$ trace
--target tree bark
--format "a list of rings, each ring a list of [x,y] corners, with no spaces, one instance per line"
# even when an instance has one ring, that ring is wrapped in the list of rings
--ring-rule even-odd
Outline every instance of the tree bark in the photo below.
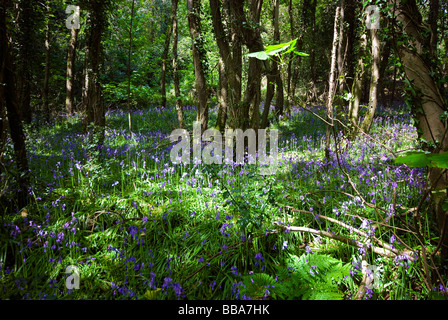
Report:
[[[80,29],[72,28],[71,30],[71,34],[68,51],[67,64],[67,69],[66,92],[66,112],[69,114],[73,114],[75,110],[74,109],[74,92],[73,87],[74,77],[74,73],[76,54],[76,47],[77,37]]]
[[[344,52],[347,48],[347,46],[343,47],[346,43],[345,39],[348,38],[344,32],[345,16],[345,12],[346,4],[345,0],[341,0],[340,9],[339,33],[338,38],[337,57],[338,81],[339,81],[338,86],[338,93],[341,97],[343,94],[345,83],[345,69]],[[342,103],[343,103],[339,97],[337,100],[337,106],[340,112],[340,107]]]
[[[172,0],[172,10],[171,17],[172,21],[173,43],[172,61],[173,73],[173,79],[175,95],[176,103],[176,109],[179,126],[179,128],[185,128],[182,103],[180,90],[178,68],[178,33],[177,18],[177,14],[178,0]]]
[[[164,50],[162,56],[162,60],[161,77],[160,81],[161,89],[161,108],[165,108],[167,103],[166,86],[166,72],[168,60],[168,56],[172,31],[172,16],[171,18],[171,23],[168,27],[165,35],[165,39]]]
[[[50,25],[49,27],[50,21],[50,5],[48,1],[46,3],[47,16],[46,19],[45,43],[45,70],[44,74],[43,95],[44,107],[45,119],[47,123],[50,121],[49,94],[49,87],[50,65]]]
[[[352,98],[349,104],[348,117],[351,124],[353,125],[351,135],[353,137],[356,135],[358,123],[359,113],[359,109],[362,97],[362,91],[365,74],[365,67],[364,62],[367,45],[367,37],[365,32],[361,37],[360,48],[358,54],[358,69],[355,76],[352,87]]]
[[[276,118],[283,115],[284,107],[284,98],[283,85],[283,81],[280,68],[282,67],[276,62],[274,62],[275,67],[273,69],[276,85],[276,101],[275,110]],[[280,4],[280,0],[274,0],[273,9],[273,14],[274,34],[273,39],[276,44],[280,43],[279,17],[280,12],[279,11]]]
[[[340,7],[337,7],[335,16],[334,25],[334,30],[332,50],[331,59],[331,65],[329,77],[329,85],[328,96],[326,104],[326,122],[327,120],[326,129],[326,134],[325,153],[326,159],[330,160],[330,142],[331,128],[330,123],[333,124],[333,100],[335,88],[335,75],[337,55],[338,35],[338,25],[340,14]]]
[[[225,71],[224,64],[220,56],[218,67],[219,65],[219,72],[218,95],[218,104],[219,102],[218,110],[218,114],[216,122],[216,129],[223,131],[225,128],[225,124],[227,119],[228,97],[227,99],[228,91],[228,84],[227,77]]]
[[[241,115],[249,120],[243,123],[243,129],[251,128],[257,132],[260,124],[260,117],[261,89],[261,83],[263,66],[263,62],[257,59],[249,59],[249,66],[247,84],[242,111],[245,112]],[[263,50],[264,48],[261,39],[260,29],[257,27],[252,27],[248,33],[241,32],[244,36],[244,42],[250,51]],[[239,13],[243,16],[243,21],[247,24],[254,26],[258,26],[260,22],[262,4],[264,0],[252,0],[250,3],[249,19],[246,19],[243,12]]]
[[[402,44],[395,43],[395,49],[402,63],[406,78],[411,86],[414,93],[410,97],[412,101],[412,110],[417,123],[419,138],[423,138],[426,142],[424,146],[429,151],[437,153],[448,151],[448,125],[443,119],[443,115],[447,108],[447,103],[441,94],[437,81],[437,66],[434,62],[430,49],[431,43],[431,29],[422,23],[422,17],[415,0],[402,1],[396,0],[389,0],[389,4],[393,5],[396,22],[400,22],[400,33],[408,36],[407,41]],[[439,168],[430,168],[428,178],[430,185],[433,189],[431,193],[431,204],[435,214],[435,218],[442,240],[442,257],[448,257],[448,223],[445,223],[447,214],[442,207],[447,198],[446,190],[448,183],[448,177],[446,173],[442,174]]]
[[[132,129],[131,108],[131,78],[132,74],[131,65],[131,59],[132,43],[133,21],[134,14],[135,0],[132,0],[131,13],[130,25],[129,32],[128,56],[128,71],[127,69],[128,77],[127,96],[127,100],[128,122],[128,128],[130,133],[132,133]],[[165,105],[166,103],[166,94],[167,93],[163,92],[165,95]],[[163,90],[164,88],[165,80],[164,82],[163,80]],[[165,57],[164,63],[166,64],[165,60],[167,59]]]
[[[20,35],[19,39],[20,47],[20,72],[21,76],[20,89],[21,94],[20,97],[20,105],[21,109],[20,111],[22,118],[27,124],[31,123],[32,118],[31,101],[31,83],[32,77],[31,70],[29,67],[29,61],[31,61],[34,24],[34,19],[32,18],[34,9],[34,0],[23,0],[19,2],[19,8],[20,12],[19,17],[19,25]]]
[[[430,44],[430,52],[432,56],[435,56],[437,51],[438,35],[438,20],[440,4],[439,5],[439,0],[430,0],[429,21],[431,33]]]
[[[378,102],[378,91],[379,69],[380,49],[380,45],[378,37],[378,30],[373,28],[370,30],[372,46],[371,52],[372,62],[372,69],[370,86],[369,97],[369,103],[368,108],[363,121],[361,125],[361,130],[366,133],[368,133],[372,125]]]
[[[101,81],[100,76],[103,50],[101,42],[102,34],[106,26],[105,10],[108,2],[99,0],[92,0],[89,2],[90,16],[90,25],[88,33],[87,53],[86,57],[87,61],[86,80],[86,99],[85,104],[87,118],[85,124],[85,131],[89,131],[88,126],[93,124],[93,132],[91,132],[95,138],[95,143],[99,150],[103,144],[105,131],[105,110],[102,95]]]
[[[235,56],[235,50],[231,51],[230,43],[231,41],[224,28],[221,11],[222,5],[220,0],[210,0],[210,9],[212,18],[214,33],[216,38],[219,51],[224,67],[228,83],[228,90],[227,94],[228,100],[228,110],[229,112],[228,121],[230,128],[235,129],[240,128],[240,119],[239,115],[241,103],[241,74],[240,70],[241,60],[239,56]],[[236,22],[242,22],[239,20],[235,20],[233,24],[231,24],[231,39],[236,39]],[[244,3],[237,1],[235,5],[240,6]],[[234,5],[229,3],[230,7]],[[235,12],[236,8],[231,10]]]
[[[193,62],[195,71],[196,87],[196,93],[198,101],[197,114],[197,121],[201,121],[201,129],[203,133],[208,128],[208,90],[206,82],[206,55],[202,36],[200,15],[201,9],[201,0],[187,0],[187,6],[189,26],[190,33],[193,43],[192,48]]]
[[[17,179],[18,183],[17,198],[17,206],[19,210],[27,204],[28,194],[30,186],[28,161],[25,140],[25,136],[22,125],[18,104],[18,99],[14,74],[14,67],[10,51],[10,45],[7,36],[8,36],[6,18],[7,20],[7,9],[10,4],[5,1],[0,3],[0,101],[2,108],[6,110],[9,124],[9,129],[14,148],[15,162],[17,169]]]

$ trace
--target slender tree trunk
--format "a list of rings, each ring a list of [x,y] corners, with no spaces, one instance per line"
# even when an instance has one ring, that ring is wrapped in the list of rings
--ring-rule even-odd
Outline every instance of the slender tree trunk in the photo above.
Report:
[[[176,109],[179,126],[179,128],[185,128],[182,103],[180,90],[178,68],[178,33],[177,18],[177,14],[178,0],[172,0],[172,12],[171,16],[172,20],[173,42],[172,66],[173,68],[173,79],[174,87],[176,102]]]
[[[164,50],[162,56],[162,61],[161,78],[160,82],[161,88],[161,108],[165,108],[167,103],[166,86],[166,76],[168,60],[168,56],[172,31],[172,20],[171,23],[168,27],[166,31],[165,38]]]
[[[73,27],[71,30],[71,34],[68,51],[67,64],[67,69],[66,92],[66,112],[70,114],[74,114],[74,92],[73,88],[74,76],[75,63],[76,55],[76,47],[77,37],[80,30]]]
[[[344,79],[346,83],[346,88],[351,88],[353,84],[353,79],[355,72],[356,57],[355,56],[355,47],[354,45],[356,37],[357,21],[357,10],[359,3],[357,0],[345,0],[345,18],[344,18],[346,25],[348,24],[346,35],[346,45],[347,43],[345,64],[346,76]]]
[[[17,167],[17,179],[18,183],[17,198],[17,205],[19,209],[25,206],[27,202],[30,185],[29,178],[29,171],[25,140],[22,124],[22,120],[20,116],[18,102],[16,87],[14,76],[14,67],[10,51],[10,45],[8,39],[7,25],[6,21],[7,17],[7,8],[10,4],[5,1],[0,3],[0,102],[2,105],[2,109],[6,109],[9,125],[10,133],[14,148],[15,159],[15,163]]]
[[[198,101],[197,114],[197,121],[201,121],[201,129],[203,133],[208,128],[208,90],[206,82],[206,69],[205,65],[206,59],[206,55],[202,36],[200,15],[201,11],[201,0],[187,0],[187,4],[189,27],[190,33],[193,43],[192,48],[193,62],[195,71],[196,85],[196,93]]]
[[[131,104],[131,78],[132,74],[131,65],[131,57],[132,43],[133,21],[134,14],[135,0],[132,0],[131,12],[131,16],[129,32],[128,56],[128,77],[127,96],[127,100],[128,122],[128,128],[130,133],[132,133]],[[164,89],[165,81],[163,81],[163,91]],[[166,58],[162,61],[164,61],[166,67]],[[166,92],[165,94],[165,105],[166,103]]]
[[[380,46],[377,29],[371,29],[370,32],[371,36],[372,48],[372,54],[371,52],[372,60],[372,70],[370,86],[369,97],[369,106],[363,121],[361,125],[362,130],[367,133],[370,129],[373,122],[374,117],[376,110],[378,102],[378,90],[379,68],[380,50]]]
[[[346,4],[345,0],[341,0],[340,10],[339,33],[338,39],[337,56],[338,82],[339,80],[338,87],[338,94],[341,95],[343,94],[345,83],[345,69],[344,52],[347,46],[343,47],[346,43],[345,39],[347,38],[344,32],[345,28],[345,12]],[[338,97],[338,102],[337,104],[339,108],[342,102]]]
[[[90,85],[90,76],[88,59],[89,55],[89,48],[87,43],[84,48],[84,52],[85,58],[83,65],[83,77],[82,100],[82,112],[85,113],[83,120],[83,132],[85,135],[88,131],[88,125],[93,122],[93,114],[89,105],[88,98],[88,94]]]
[[[242,10],[244,4],[243,1],[235,0],[229,0],[228,3],[230,23],[229,22],[230,28],[232,59],[231,65],[233,70],[231,72],[228,76],[231,94],[231,106],[229,114],[229,124],[232,129],[241,128],[243,127],[243,120],[248,120],[243,118],[244,110],[243,111],[244,106],[242,102],[242,37],[239,31],[242,23],[242,18],[239,14]]]
[[[276,88],[276,104],[275,109],[276,117],[283,115],[284,107],[284,101],[283,82],[280,67],[276,62],[274,62],[275,66],[274,70],[275,74]],[[279,18],[280,13],[279,10],[280,4],[280,0],[274,0],[273,16],[274,32],[274,36],[273,38],[275,43],[278,44],[280,41]]]
[[[225,71],[224,65],[221,56],[218,64],[219,68],[219,73],[218,96],[218,101],[219,103],[217,120],[216,121],[216,128],[221,131],[225,129],[225,125],[227,118],[227,96],[228,84],[227,77]]]
[[[315,61],[316,53],[315,55],[316,31],[316,12],[317,0],[312,0],[311,3],[310,7],[311,13],[310,12],[311,20],[311,39],[310,62],[310,72],[312,83],[312,87],[314,99],[316,102],[318,99],[318,94],[316,84],[317,80],[315,68]]]
[[[287,94],[290,99],[289,104],[293,104],[294,98],[295,93],[292,93],[291,85],[292,79],[293,65],[293,61],[292,59],[288,62],[287,75],[286,79],[287,83],[286,86],[287,90]],[[289,0],[288,7],[288,11],[290,27],[290,38],[291,40],[295,39],[295,27],[293,13],[293,1]]]
[[[274,77],[275,71],[274,66],[277,65],[273,62],[272,61],[271,66],[271,67],[268,72],[267,77],[267,85],[265,101],[260,128],[265,129],[268,125],[268,118],[272,100],[274,96],[275,82],[275,75]]]
[[[333,124],[333,98],[335,90],[335,75],[337,55],[338,35],[338,23],[340,15],[340,7],[336,7],[336,11],[334,25],[334,30],[332,50],[331,59],[331,67],[329,77],[329,85],[328,96],[326,106],[326,122],[327,120],[326,131],[325,156],[329,160],[330,158],[330,142],[331,128],[330,123]]]
[[[364,62],[367,44],[367,37],[365,33],[361,36],[360,47],[358,54],[358,69],[355,76],[352,87],[352,93],[353,97],[349,104],[348,117],[350,122],[353,126],[351,134],[353,137],[356,135],[358,123],[359,115],[359,108],[361,103],[362,95],[362,91],[365,74],[365,66]]]
[[[44,74],[43,95],[44,107],[45,119],[47,123],[50,121],[49,95],[49,86],[50,64],[50,25],[49,27],[50,21],[50,4],[47,0],[46,5],[47,14],[46,21],[45,46],[45,70]]]
[[[20,100],[20,105],[21,109],[20,112],[25,123],[31,123],[32,118],[31,101],[31,83],[32,75],[29,66],[29,61],[31,61],[34,24],[34,19],[32,18],[34,9],[34,0],[23,0],[19,2],[19,8],[20,12],[19,17],[19,24],[20,36],[19,40],[20,44],[20,71],[21,77],[20,93],[21,91]]]

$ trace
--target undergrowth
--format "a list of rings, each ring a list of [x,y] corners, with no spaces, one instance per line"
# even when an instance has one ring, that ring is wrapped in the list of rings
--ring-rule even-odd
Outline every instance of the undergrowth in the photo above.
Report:
[[[169,158],[170,144],[167,137],[176,125],[175,110],[140,110],[132,114],[134,132],[127,131],[127,115],[120,110],[108,112],[105,145],[97,156],[91,157],[89,137],[83,135],[79,118],[60,118],[53,126],[27,127],[27,145],[33,182],[32,203],[25,208],[15,208],[12,146],[5,155],[10,167],[0,178],[5,191],[1,201],[0,298],[6,299],[352,299],[358,290],[363,276],[361,265],[363,259],[376,268],[378,277],[363,299],[417,299],[438,297],[447,289],[439,277],[431,278],[431,286],[424,285],[423,263],[420,256],[422,245],[416,238],[409,210],[416,206],[424,188],[425,171],[395,164],[389,151],[368,137],[361,136],[353,143],[338,135],[338,151],[327,161],[323,155],[324,128],[317,118],[297,107],[290,118],[271,127],[280,129],[280,165],[276,176],[261,177],[252,165],[173,165]],[[407,113],[400,108],[378,114],[371,133],[395,152],[417,148],[416,132]],[[437,246],[437,236],[430,213],[420,218],[425,248],[430,252]],[[315,233],[291,231],[292,226],[309,228],[340,235],[362,245],[356,247]],[[384,257],[373,252],[374,237],[398,250],[400,254],[393,257]],[[66,280],[70,274],[65,272],[69,265],[77,266],[80,274],[80,289],[67,289]],[[195,109],[186,107],[186,123],[192,124]],[[347,228],[324,218],[329,217],[344,223]],[[354,229],[364,231],[368,237],[360,236]],[[373,209],[367,202],[385,210]],[[344,173],[351,177],[352,186]]]

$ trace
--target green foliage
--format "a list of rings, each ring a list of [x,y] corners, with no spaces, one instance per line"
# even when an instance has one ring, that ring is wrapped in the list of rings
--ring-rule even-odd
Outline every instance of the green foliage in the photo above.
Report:
[[[402,163],[414,168],[419,167],[435,167],[444,169],[448,169],[448,152],[444,152],[439,154],[435,154],[427,152],[420,151],[418,152],[409,152],[404,156],[399,157],[395,159],[395,163]]]
[[[273,45],[266,46],[264,51],[248,53],[246,56],[256,58],[260,60],[267,60],[275,56],[276,56],[285,55],[291,52],[298,56],[309,56],[309,54],[297,51],[296,45],[297,43],[297,39],[284,43]]]
[[[317,254],[304,254],[299,257],[291,254],[285,266],[277,266],[277,272],[278,276],[276,278],[265,273],[258,273],[251,275],[244,275],[243,280],[245,288],[240,292],[254,299],[270,296],[274,299],[281,299],[322,300],[339,300],[344,298],[344,294],[341,290],[341,285],[348,281],[350,265],[328,255],[315,253]]]

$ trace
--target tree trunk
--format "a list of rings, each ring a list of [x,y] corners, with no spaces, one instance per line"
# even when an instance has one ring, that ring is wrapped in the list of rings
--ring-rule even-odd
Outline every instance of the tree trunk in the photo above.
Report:
[[[437,51],[438,35],[438,26],[439,6],[440,8],[439,0],[430,0],[429,21],[431,33],[430,44],[430,52],[432,56],[435,56]]]
[[[329,85],[328,96],[326,104],[326,122],[327,120],[326,129],[326,134],[325,153],[326,159],[330,160],[330,143],[331,127],[330,123],[333,124],[333,98],[335,90],[335,74],[337,54],[338,36],[338,24],[340,13],[340,7],[337,7],[335,16],[334,25],[334,30],[332,50],[331,59],[331,65],[329,77]]]
[[[294,93],[292,93],[291,82],[292,82],[293,66],[293,60],[291,59],[288,63],[286,82],[287,94],[290,99],[289,104],[292,104],[294,100]],[[289,0],[288,7],[288,12],[290,27],[290,38],[291,40],[295,39],[295,27],[293,13],[293,1]]]
[[[208,127],[208,90],[206,82],[206,65],[205,67],[206,59],[206,54],[202,37],[200,13],[201,13],[201,0],[187,0],[187,4],[189,27],[190,33],[193,43],[192,48],[193,62],[195,71],[196,87],[196,93],[198,102],[197,111],[197,121],[201,121],[201,129],[203,133]]]
[[[68,51],[67,64],[67,69],[66,92],[66,112],[69,114],[73,114],[75,110],[74,109],[74,92],[73,88],[74,76],[75,63],[76,55],[76,47],[77,37],[80,30],[73,27],[71,30],[71,34]]]
[[[309,41],[308,40],[309,45],[306,50],[314,45],[314,27],[312,24],[313,19],[315,18],[313,15],[315,11],[315,7],[313,9],[313,5],[315,6],[315,0],[314,4],[309,0],[304,0],[301,10],[301,17],[302,23],[300,32],[298,34],[296,46],[297,50],[300,51],[304,50],[304,43],[308,43],[305,40],[305,36],[310,30],[308,29],[310,25],[312,26],[311,37]],[[287,91],[289,104],[288,109],[295,101],[295,96],[297,84],[299,77],[299,71],[298,67],[300,66],[302,59],[300,55],[297,59],[292,60],[290,64],[292,69],[291,72],[291,83],[290,87]],[[291,31],[291,38],[295,39],[296,35],[292,28],[293,28],[294,24],[292,15],[290,17]],[[314,70],[314,64],[312,63],[310,65],[312,78],[313,80]]]
[[[88,35],[88,48],[86,57],[87,61],[86,82],[86,105],[87,121],[85,130],[88,131],[88,126],[93,124],[93,129],[92,136],[95,137],[95,143],[98,149],[100,149],[104,142],[105,118],[105,110],[102,95],[101,81],[100,77],[102,56],[102,47],[101,40],[103,31],[106,27],[105,10],[107,4],[105,1],[97,0],[93,0],[89,2],[90,16],[90,25]]]
[[[310,7],[311,13],[310,12],[311,20],[311,42],[312,44],[310,52],[310,72],[312,84],[312,87],[314,99],[316,101],[318,100],[318,96],[316,84],[317,80],[315,68],[315,58],[316,56],[315,51],[315,47],[316,39],[315,41],[316,33],[316,12],[317,0],[313,0],[311,3]]]
[[[162,60],[161,77],[160,81],[161,89],[161,108],[165,108],[167,103],[166,88],[166,72],[168,60],[168,56],[170,44],[171,35],[172,31],[172,17],[171,19],[171,23],[168,27],[166,31],[164,48],[162,56]]]
[[[227,100],[227,96],[228,84],[227,77],[225,71],[224,64],[220,56],[218,67],[219,65],[219,72],[218,95],[218,104],[219,102],[218,110],[218,114],[216,122],[216,128],[222,131],[225,129],[225,125],[227,118],[227,107],[228,109]]]
[[[128,56],[128,71],[127,69],[128,77],[127,96],[127,100],[128,122],[128,128],[130,133],[132,133],[132,129],[131,108],[131,78],[132,74],[131,65],[131,57],[132,43],[133,21],[134,14],[135,0],[132,0],[131,13],[130,25],[129,32]],[[166,94],[167,93],[163,92],[165,95],[165,105],[166,103]],[[164,61],[166,67],[166,58],[162,61]],[[165,81],[163,81],[163,91],[164,89],[164,85]]]
[[[277,118],[283,115],[284,107],[284,98],[283,85],[283,81],[280,68],[282,67],[276,62],[274,62],[275,67],[273,70],[275,74],[276,90],[276,98],[275,113]],[[280,12],[279,11],[280,4],[280,0],[274,0],[273,9],[273,14],[274,34],[273,39],[276,44],[280,43],[279,17]]]
[[[214,33],[216,38],[220,56],[223,63],[228,84],[227,99],[228,97],[228,112],[229,110],[228,120],[230,128],[235,129],[240,128],[240,119],[239,115],[241,103],[241,73],[239,67],[241,63],[240,57],[234,56],[235,50],[232,51],[230,47],[230,40],[224,28],[221,10],[222,6],[220,0],[210,0],[210,9],[212,18]],[[231,27],[232,39],[236,39],[236,22],[242,22],[239,20],[235,20]],[[244,3],[236,1],[235,6],[240,6]],[[230,7],[233,7],[233,3],[229,3]],[[231,10],[235,12],[235,7]]]
[[[45,44],[45,70],[44,75],[43,94],[44,108],[45,119],[47,123],[50,121],[49,95],[49,87],[50,65],[50,26],[49,28],[50,20],[50,4],[47,0],[46,5],[47,14],[46,21]]]
[[[389,0],[390,4],[394,6],[396,19],[400,24],[400,33],[405,34],[410,38],[402,44],[396,44],[395,48],[404,68],[406,78],[409,82],[415,94],[411,96],[412,100],[412,110],[417,123],[419,138],[427,142],[425,146],[427,150],[438,153],[448,151],[448,135],[447,124],[443,119],[443,114],[447,108],[447,104],[442,95],[437,83],[437,72],[437,65],[433,63],[435,57],[428,53],[431,45],[431,29],[422,23],[422,18],[415,0],[402,1],[394,0]],[[445,223],[447,214],[442,206],[447,198],[446,190],[448,183],[448,177],[446,173],[440,176],[440,168],[429,168],[428,180],[433,188],[431,195],[431,203],[434,210],[436,220],[442,240],[442,257],[448,257],[448,223]]]
[[[176,102],[176,109],[179,126],[179,128],[185,128],[182,105],[181,95],[180,90],[178,68],[178,33],[177,18],[177,14],[178,0],[172,0],[172,10],[171,17],[172,21],[173,43],[172,65],[173,69],[173,79],[174,87]]]
[[[2,105],[2,109],[6,109],[9,125],[10,133],[14,148],[15,159],[15,163],[17,167],[17,179],[18,183],[17,198],[17,206],[19,210],[26,205],[27,201],[30,184],[29,179],[29,171],[24,132],[23,131],[22,122],[19,111],[17,94],[13,68],[14,68],[10,51],[10,45],[8,39],[7,22],[6,24],[8,2],[1,2],[0,5],[0,102]]]
[[[364,62],[367,45],[367,37],[365,33],[361,36],[360,47],[358,54],[358,69],[355,76],[352,87],[352,98],[349,104],[348,117],[351,124],[353,124],[351,135],[353,137],[356,135],[358,123],[359,113],[359,107],[361,102],[362,96],[362,91],[365,74],[365,67]]]
[[[83,77],[82,100],[82,112],[85,113],[83,120],[83,132],[85,135],[88,131],[88,125],[93,122],[93,115],[89,106],[88,98],[88,94],[90,85],[90,77],[88,57],[89,57],[89,47],[87,43],[84,48],[84,52],[85,58],[83,65]]]
[[[370,86],[369,97],[369,103],[367,112],[361,125],[361,129],[366,133],[368,133],[372,125],[378,102],[378,94],[377,87],[378,89],[379,69],[380,49],[380,45],[378,37],[378,29],[370,29],[372,46],[372,51],[371,55],[372,59],[372,70]]]
[[[20,12],[19,17],[19,25],[20,35],[19,39],[20,47],[20,72],[21,76],[20,89],[21,94],[20,97],[20,105],[21,109],[20,111],[22,118],[27,124],[31,123],[32,118],[31,101],[31,81],[32,77],[31,70],[29,67],[29,62],[32,58],[32,48],[34,24],[33,14],[34,6],[34,0],[23,0],[19,2],[19,8]]]
[[[266,94],[263,112],[262,114],[262,118],[260,126],[261,129],[265,129],[268,125],[268,118],[272,100],[274,96],[275,86],[275,69],[274,69],[276,65],[273,61],[271,65],[271,67],[272,68],[268,69],[267,80],[267,85]]]
[[[353,79],[355,72],[356,57],[355,56],[355,45],[354,47],[355,42],[357,25],[357,9],[359,5],[359,2],[355,0],[345,0],[345,11],[344,16],[345,23],[348,27],[346,33],[346,45],[347,43],[345,65],[346,75],[345,79],[347,88],[351,88],[353,84]]]
[[[254,129],[257,133],[260,123],[260,117],[261,89],[261,83],[263,66],[263,62],[257,59],[249,59],[249,66],[246,90],[243,105],[242,111],[245,112],[241,115],[249,120],[244,122],[242,128],[245,129],[249,128]],[[244,36],[244,42],[250,51],[263,50],[264,48],[261,39],[260,28],[251,28],[251,32],[245,32],[240,31]],[[256,26],[259,25],[261,16],[262,0],[254,0],[250,2],[249,21],[243,16],[245,14],[241,11],[240,13],[243,17],[243,21],[247,24]]]
[[[345,83],[345,69],[344,52],[347,48],[346,45],[344,49],[344,44],[346,44],[345,40],[347,37],[344,32],[345,26],[345,10],[346,4],[345,0],[341,0],[340,9],[339,33],[338,39],[337,56],[338,82],[339,80],[338,87],[338,95],[342,96],[343,94]],[[341,98],[337,98],[337,106],[340,112],[342,103]]]

